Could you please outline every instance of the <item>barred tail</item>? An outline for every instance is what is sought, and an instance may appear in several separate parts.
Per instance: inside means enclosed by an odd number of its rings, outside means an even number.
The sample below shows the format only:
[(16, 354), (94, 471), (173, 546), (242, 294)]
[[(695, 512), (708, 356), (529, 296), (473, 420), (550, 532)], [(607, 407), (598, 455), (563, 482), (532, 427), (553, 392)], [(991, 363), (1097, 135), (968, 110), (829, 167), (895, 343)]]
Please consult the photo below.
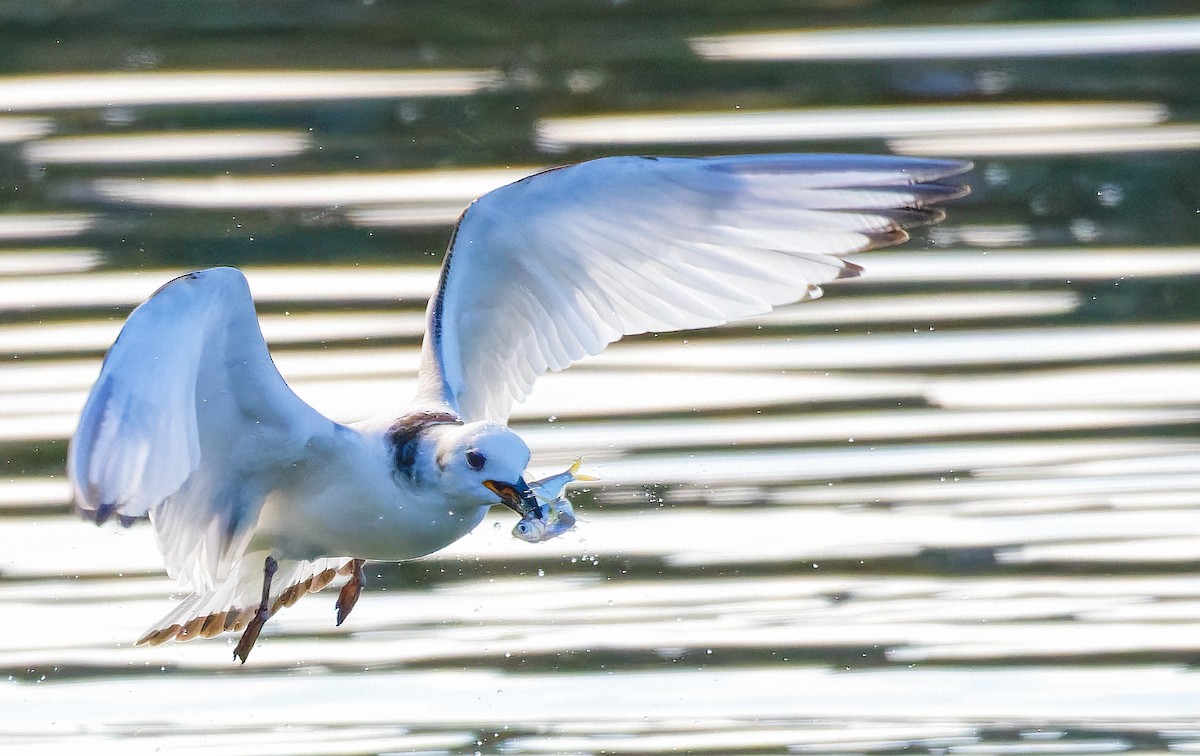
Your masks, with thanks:
[[(159, 645), (171, 640), (183, 642), (200, 637), (209, 638), (228, 631), (240, 632), (253, 617), (261, 601), (263, 574), (262, 564), (267, 555), (264, 551), (244, 555), (233, 568), (226, 580), (209, 592), (191, 594), (138, 639), (135, 645)], [(322, 590), (338, 577), (351, 574), (353, 560), (346, 558), (325, 558), (312, 561), (280, 560), (270, 596), (272, 613), (295, 603), (305, 594)]]

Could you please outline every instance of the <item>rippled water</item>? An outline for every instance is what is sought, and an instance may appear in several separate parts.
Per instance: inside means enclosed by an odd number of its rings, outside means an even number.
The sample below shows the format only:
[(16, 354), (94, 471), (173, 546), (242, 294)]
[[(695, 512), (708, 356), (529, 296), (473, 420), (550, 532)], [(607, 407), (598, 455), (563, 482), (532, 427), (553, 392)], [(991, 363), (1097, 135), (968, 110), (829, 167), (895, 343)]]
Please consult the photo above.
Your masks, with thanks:
[[(1200, 99), (1200, 17), (1104, 18), (1108, 3), (1076, 3), (1043, 20), (1011, 2), (825, 3), (802, 12), (785, 5), (422, 4), (300, 5), (288, 14), (254, 5), (197, 6), (186, 15), (121, 3), (93, 9), (0, 1), (0, 279), (0, 617), (0, 750), (6, 752), (463, 753), (817, 752), (822, 753), (1066, 753), (1200, 751), (1200, 323)], [(577, 494), (578, 530), (544, 545), (516, 541), (500, 512), (452, 548), (414, 563), (368, 565), (369, 588), (351, 620), (335, 628), (332, 592), (309, 597), (271, 620), (248, 666), (231, 663), (232, 640), (135, 649), (130, 642), (169, 607), (172, 593), (148, 528), (92, 528), (73, 518), (62, 470), (66, 442), (103, 354), (130, 308), (177, 272), (220, 263), (246, 268), (278, 366), (303, 398), (344, 421), (400, 407), (413, 388), (424, 303), (453, 220), (471, 197), (547, 165), (618, 152), (693, 154), (765, 150), (900, 152), (975, 159), (974, 194), (951, 205), (949, 220), (902, 247), (862, 256), (866, 277), (829, 287), (826, 298), (723, 329), (637, 337), (542, 383), (515, 416), (542, 472), (581, 456), (598, 481)], [(1187, 3), (1160, 3), (1156, 12), (1188, 14)]]

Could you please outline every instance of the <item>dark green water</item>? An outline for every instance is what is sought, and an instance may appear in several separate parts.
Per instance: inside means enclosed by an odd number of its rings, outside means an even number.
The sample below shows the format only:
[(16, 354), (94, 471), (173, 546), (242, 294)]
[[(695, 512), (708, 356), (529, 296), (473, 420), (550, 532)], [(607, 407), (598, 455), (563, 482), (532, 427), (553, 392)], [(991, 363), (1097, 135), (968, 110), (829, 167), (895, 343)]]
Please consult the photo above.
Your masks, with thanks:
[[(0, 356), (0, 736), (4, 753), (205, 751), (243, 753), (1009, 753), (1190, 752), (1200, 749), (1200, 438), (1200, 19), (1193, 4), (1094, 2), (546, 3), (56, 4), (0, 1)], [(444, 552), (413, 564), (369, 566), (370, 587), (347, 625), (334, 629), (332, 592), (308, 598), (271, 621), (249, 665), (234, 667), (225, 639), (147, 649), (130, 644), (171, 602), (150, 529), (98, 530), (74, 519), (62, 473), (66, 442), (104, 351), (131, 307), (179, 271), (223, 263), (247, 268), (278, 366), (305, 400), (344, 421), (402, 407), (413, 387), (423, 307), (455, 216), (473, 196), (541, 167), (608, 154), (703, 154), (758, 151), (894, 152), (974, 159), (973, 194), (949, 207), (950, 219), (900, 247), (858, 257), (868, 274), (814, 302), (718, 330), (638, 337), (543, 383), (515, 417), (542, 472), (581, 456), (600, 481), (578, 494), (579, 529), (545, 545), (519, 543), (499, 515)]]

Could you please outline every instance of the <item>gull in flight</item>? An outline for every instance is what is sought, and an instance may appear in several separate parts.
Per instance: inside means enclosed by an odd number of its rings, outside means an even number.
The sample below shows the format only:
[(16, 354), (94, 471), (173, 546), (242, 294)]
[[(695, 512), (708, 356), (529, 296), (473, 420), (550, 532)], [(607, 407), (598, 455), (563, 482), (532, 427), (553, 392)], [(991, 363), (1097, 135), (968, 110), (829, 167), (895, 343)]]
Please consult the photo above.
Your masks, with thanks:
[(348, 574), (335, 606), (339, 626), (353, 607), (363, 586), (363, 560), (402, 561), (433, 553), (469, 533), (497, 503), (526, 514), (532, 493), (524, 476), (531, 452), (506, 424), (514, 401), (524, 399), (539, 376), (600, 351), (624, 335), (714, 326), (821, 295), (821, 284), (861, 273), (841, 256), (906, 241), (905, 228), (941, 220), (936, 204), (969, 191), (952, 178), (971, 169), (965, 162), (881, 156), (781, 154), (695, 158), (611, 157), (544, 171), (475, 199), (457, 223), (428, 309), (415, 400), (399, 414), (345, 425), (328, 419), (293, 394), (271, 361), (246, 280), (235, 268), (218, 268), (187, 274), (164, 285), (130, 315), (104, 362), (70, 445), (67, 465), (79, 514), (100, 524), (114, 518), (124, 525), (149, 517), (169, 574), (192, 592), (137, 641), (146, 645), (242, 631), (234, 656), (244, 663), (264, 622), (276, 611)]

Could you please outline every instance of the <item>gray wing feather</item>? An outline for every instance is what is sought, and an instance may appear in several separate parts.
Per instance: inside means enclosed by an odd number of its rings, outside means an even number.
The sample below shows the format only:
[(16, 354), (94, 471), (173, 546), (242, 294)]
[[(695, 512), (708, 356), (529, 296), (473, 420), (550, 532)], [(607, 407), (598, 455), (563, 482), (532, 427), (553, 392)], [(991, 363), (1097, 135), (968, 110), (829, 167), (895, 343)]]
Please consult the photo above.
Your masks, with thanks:
[(857, 274), (860, 269), (840, 256), (907, 240), (905, 228), (939, 221), (943, 214), (931, 205), (965, 194), (968, 188), (947, 179), (970, 169), (968, 163), (883, 156), (763, 155), (708, 158), (607, 158), (543, 172), (491, 192), (477, 200), (460, 218), (443, 267), (438, 290), (429, 303), (417, 402), (446, 405), (467, 419), (507, 420), (513, 401), (522, 399), (546, 370), (560, 370), (627, 334), (670, 331), (710, 326), (765, 312), (778, 305), (820, 296), (822, 283)]
[(222, 580), (245, 547), (272, 479), (304, 455), (309, 439), (331, 430), (333, 424), (295, 396), (273, 365), (261, 333), (246, 280), (238, 270), (218, 268), (185, 275), (164, 286), (131, 314), (108, 355), (83, 411), (68, 452), (68, 469), (79, 514), (100, 523), (116, 515), (125, 525), (146, 515), (152, 519), (169, 572), (197, 590), (206, 590)]

